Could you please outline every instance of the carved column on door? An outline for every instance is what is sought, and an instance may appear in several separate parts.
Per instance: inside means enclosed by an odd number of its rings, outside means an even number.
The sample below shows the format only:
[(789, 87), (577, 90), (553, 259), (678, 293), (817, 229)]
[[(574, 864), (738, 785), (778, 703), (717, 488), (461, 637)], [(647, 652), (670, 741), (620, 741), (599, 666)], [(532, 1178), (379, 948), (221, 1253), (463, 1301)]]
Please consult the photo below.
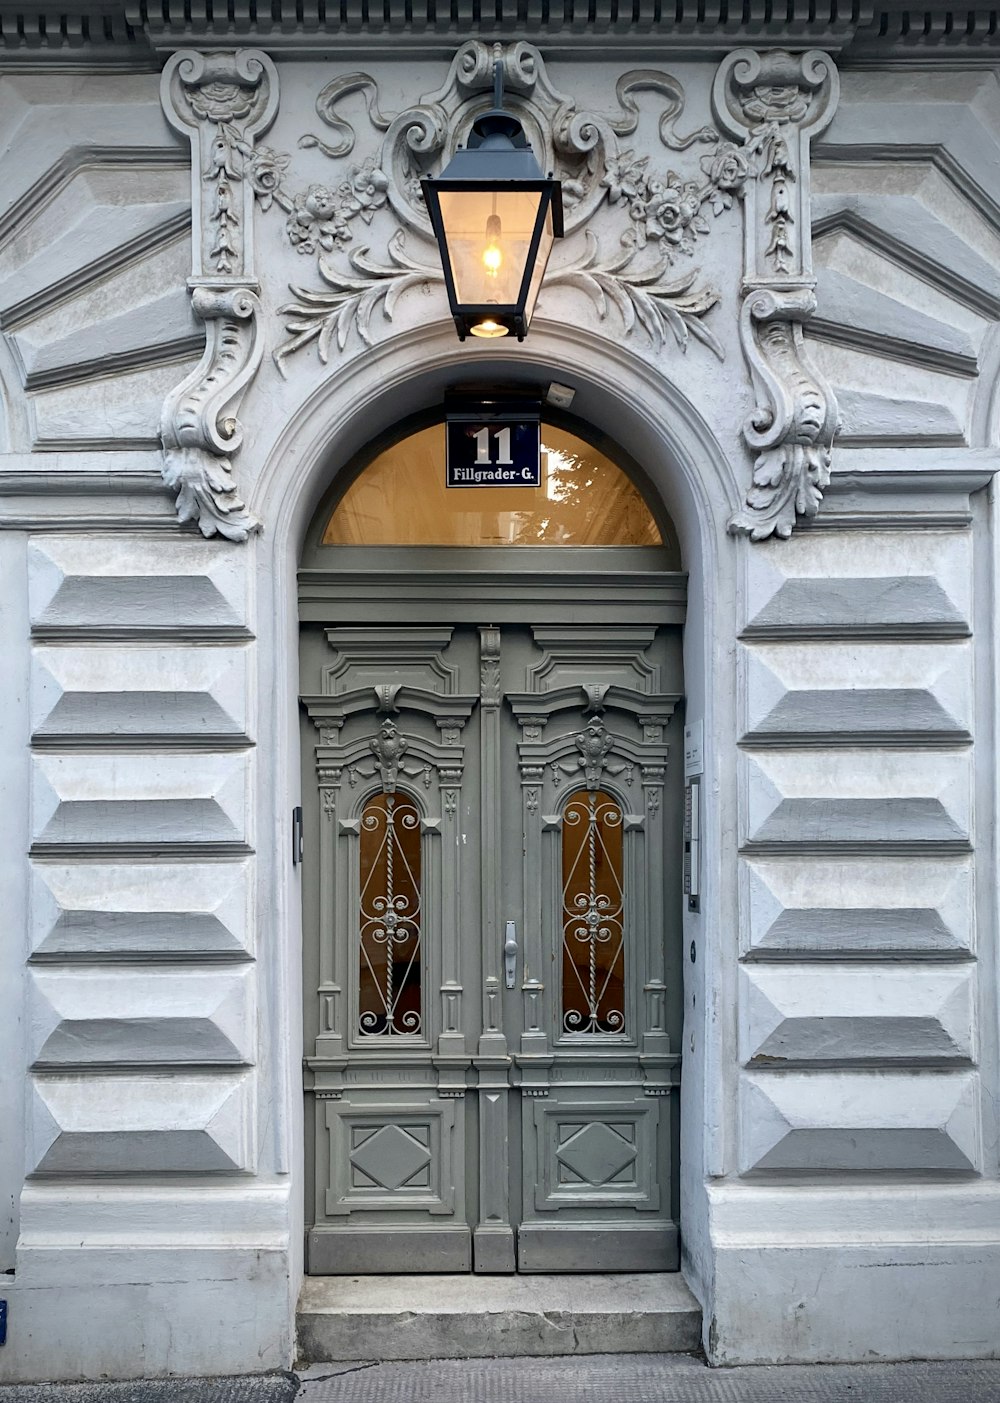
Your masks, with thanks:
[[(455, 1098), (465, 1095), (466, 1071), (469, 1064), (462, 1022), (463, 983), (459, 895), (462, 884), (463, 860), (461, 802), (464, 763), (440, 764), (437, 771), (443, 817), (425, 826), (426, 831), (434, 830), (441, 835), (444, 845), (446, 879), (442, 881), (438, 872), (434, 873), (441, 895), (441, 980), (440, 984), (441, 1020), (434, 1063), (438, 1072), (438, 1095)], [(464, 722), (461, 718), (437, 716), (435, 722), (445, 746), (459, 746)]]
[[(344, 972), (337, 963), (344, 958), (338, 948), (335, 925), (335, 894), (339, 883), (348, 877), (341, 859), (341, 845), (335, 840), (338, 829), (338, 808), (344, 771), (336, 757), (343, 717), (327, 717), (315, 723), (318, 743), (315, 750), (316, 774), (320, 804), (320, 832), (318, 845), (320, 930), (319, 935), (319, 1016), (318, 1034), (313, 1052), (314, 1057), (339, 1059), (343, 1054), (344, 1012), (343, 1008)], [(343, 829), (345, 821), (341, 818), (339, 828)]]
[(544, 997), (547, 978), (551, 987), (555, 981), (554, 971), (545, 967), (543, 934), (545, 925), (542, 905), (553, 885), (543, 874), (543, 858), (551, 849), (543, 843), (542, 834), (552, 828), (552, 819), (539, 811), (545, 776), (545, 763), (540, 751), (549, 714), (541, 709), (536, 713), (518, 712), (517, 720), (521, 729), (519, 756), (522, 808), (524, 904), (522, 950), (522, 1027), (519, 1059), (522, 1096), (545, 1097), (549, 1090), (549, 1077), (553, 1059), (545, 1018)]
[(626, 828), (643, 832), (641, 872), (637, 872), (634, 889), (645, 907), (643, 925), (646, 931), (645, 968), (643, 988), (643, 1025), (640, 1060), (645, 1072), (644, 1093), (651, 1096), (668, 1095), (673, 1083), (673, 1069), (680, 1059), (671, 1048), (666, 1023), (666, 966), (664, 890), (661, 874), (668, 855), (663, 850), (665, 831), (663, 821), (657, 821), (661, 810), (660, 798), (666, 774), (666, 748), (663, 741), (664, 731), (670, 719), (670, 712), (639, 712), (636, 717), (644, 746), (655, 747), (662, 762), (640, 765), (646, 804), (644, 813), (626, 816)]
[(499, 865), (502, 780), (500, 745), (501, 705), (501, 633), (495, 626), (480, 627), (481, 818), (482, 886), (481, 890), (483, 999), (481, 1036), (475, 1064), (478, 1070), (480, 1146), (480, 1219), (473, 1235), (475, 1269), (482, 1272), (513, 1272), (516, 1268), (514, 1234), (510, 1219), (510, 1171), (508, 1147), (510, 1063), (502, 1016), (501, 928), (502, 924), (503, 875)]

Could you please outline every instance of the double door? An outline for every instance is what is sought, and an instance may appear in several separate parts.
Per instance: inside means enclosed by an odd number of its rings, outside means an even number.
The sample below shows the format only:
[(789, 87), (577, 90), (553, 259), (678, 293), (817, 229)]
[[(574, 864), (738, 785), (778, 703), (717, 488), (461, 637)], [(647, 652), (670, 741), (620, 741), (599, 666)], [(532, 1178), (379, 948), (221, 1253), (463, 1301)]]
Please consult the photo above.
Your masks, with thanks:
[(643, 622), (601, 627), (552, 619), (538, 624), (304, 625), (302, 636), (306, 969), (306, 1091), (313, 1187), (307, 1269), (314, 1274), (384, 1272), (669, 1270), (677, 1267), (675, 1160), (679, 1074), (680, 746), (679, 630)]

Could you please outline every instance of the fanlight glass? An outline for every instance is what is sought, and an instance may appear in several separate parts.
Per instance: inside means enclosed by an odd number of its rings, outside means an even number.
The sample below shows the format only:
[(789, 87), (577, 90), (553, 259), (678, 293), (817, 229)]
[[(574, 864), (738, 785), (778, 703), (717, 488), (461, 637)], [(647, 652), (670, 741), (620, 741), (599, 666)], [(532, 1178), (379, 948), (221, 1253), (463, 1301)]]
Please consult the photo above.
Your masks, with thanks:
[(625, 975), (622, 807), (606, 792), (599, 790), (572, 794), (563, 811), (562, 850), (563, 902), (562, 1018), (563, 1033), (590, 1036), (620, 1034), (625, 1031)]
[(615, 463), (595, 447), (567, 431), (542, 424), (541, 484), (538, 488), (504, 487), (446, 488), (445, 483), (445, 429), (439, 424), (402, 439), (377, 457), (351, 485), (331, 515), (322, 538), (323, 545), (556, 546), (667, 546), (678, 563), (679, 550), (672, 530), (662, 533), (638, 489)]
[(360, 827), (359, 993), (358, 1030), (360, 1037), (421, 1034), (422, 1028), (421, 1003), (421, 843), (419, 813), (411, 800), (404, 794), (380, 794), (372, 797), (363, 808)]

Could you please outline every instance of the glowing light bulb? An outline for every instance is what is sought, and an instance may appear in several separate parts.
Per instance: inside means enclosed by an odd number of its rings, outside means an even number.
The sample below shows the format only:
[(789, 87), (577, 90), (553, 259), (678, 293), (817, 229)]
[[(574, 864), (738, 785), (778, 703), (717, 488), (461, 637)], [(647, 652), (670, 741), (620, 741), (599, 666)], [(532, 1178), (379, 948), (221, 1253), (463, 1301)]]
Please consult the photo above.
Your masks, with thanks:
[(508, 327), (489, 318), (488, 318), (468, 328), (473, 336), (489, 339), (507, 336), (509, 331)]
[(487, 242), (482, 255), (482, 261), (488, 276), (495, 279), (499, 274), (503, 261), (503, 255), (500, 243), (502, 236), (501, 222), (499, 216), (494, 213), (488, 217), (485, 231)]

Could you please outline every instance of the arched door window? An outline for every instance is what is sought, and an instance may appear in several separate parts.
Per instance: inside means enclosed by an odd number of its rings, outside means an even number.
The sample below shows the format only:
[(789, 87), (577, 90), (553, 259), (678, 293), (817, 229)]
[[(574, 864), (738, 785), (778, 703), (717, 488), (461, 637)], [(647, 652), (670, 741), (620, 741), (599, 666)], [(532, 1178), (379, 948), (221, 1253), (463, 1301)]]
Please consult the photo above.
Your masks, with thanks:
[(360, 1036), (415, 1035), (422, 1031), (421, 1000), (421, 877), (420, 817), (414, 803), (404, 794), (376, 794), (364, 805), (360, 825), (359, 997), (358, 1028)]

